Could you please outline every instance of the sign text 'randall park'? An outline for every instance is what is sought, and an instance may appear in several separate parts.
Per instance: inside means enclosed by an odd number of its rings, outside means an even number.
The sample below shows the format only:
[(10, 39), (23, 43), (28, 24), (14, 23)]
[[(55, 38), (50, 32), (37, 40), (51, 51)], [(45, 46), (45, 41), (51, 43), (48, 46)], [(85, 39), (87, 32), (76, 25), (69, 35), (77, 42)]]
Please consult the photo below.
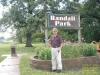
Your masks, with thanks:
[(79, 27), (78, 22), (78, 15), (68, 14), (64, 15), (66, 14), (49, 14), (48, 25), (50, 27)]

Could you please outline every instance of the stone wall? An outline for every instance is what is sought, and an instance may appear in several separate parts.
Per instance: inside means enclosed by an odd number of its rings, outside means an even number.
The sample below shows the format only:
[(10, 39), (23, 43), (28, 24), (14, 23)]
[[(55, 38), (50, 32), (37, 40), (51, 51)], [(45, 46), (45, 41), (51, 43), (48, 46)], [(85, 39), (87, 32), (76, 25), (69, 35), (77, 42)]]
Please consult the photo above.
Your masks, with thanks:
[[(98, 64), (100, 68), (100, 53), (95, 56), (82, 57), (78, 58), (74, 58), (62, 59), (63, 66), (63, 70), (78, 70), (82, 69), (82, 65), (88, 64), (89, 66), (89, 64), (93, 65), (94, 64)], [(44, 60), (36, 59), (32, 57), (30, 57), (30, 63), (31, 67), (42, 70), (51, 70), (51, 65), (52, 67), (51, 63), (51, 60)]]

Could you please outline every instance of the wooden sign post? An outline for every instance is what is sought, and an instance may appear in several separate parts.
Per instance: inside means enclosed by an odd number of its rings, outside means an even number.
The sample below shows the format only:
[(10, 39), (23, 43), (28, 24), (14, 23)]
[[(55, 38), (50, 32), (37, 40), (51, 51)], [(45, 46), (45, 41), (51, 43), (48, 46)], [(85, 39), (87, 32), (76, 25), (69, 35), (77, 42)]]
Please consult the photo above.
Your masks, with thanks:
[(45, 45), (47, 49), (48, 47), (48, 27), (47, 22), (48, 18), (47, 20), (48, 13), (48, 11), (45, 15), (45, 19), (46, 17), (45, 22)]
[[(78, 43), (81, 43), (81, 30), (79, 27), (78, 32)], [(78, 22), (79, 20), (78, 25), (80, 27), (80, 12), (78, 15)]]

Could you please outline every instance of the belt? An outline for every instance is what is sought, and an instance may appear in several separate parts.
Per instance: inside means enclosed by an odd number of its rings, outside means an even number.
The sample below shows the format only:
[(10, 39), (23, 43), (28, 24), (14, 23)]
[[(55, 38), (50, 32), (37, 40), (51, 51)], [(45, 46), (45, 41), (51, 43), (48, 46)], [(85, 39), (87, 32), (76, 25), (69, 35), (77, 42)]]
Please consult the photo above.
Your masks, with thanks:
[(58, 46), (54, 46), (56, 47), (52, 47), (54, 48), (58, 48)]

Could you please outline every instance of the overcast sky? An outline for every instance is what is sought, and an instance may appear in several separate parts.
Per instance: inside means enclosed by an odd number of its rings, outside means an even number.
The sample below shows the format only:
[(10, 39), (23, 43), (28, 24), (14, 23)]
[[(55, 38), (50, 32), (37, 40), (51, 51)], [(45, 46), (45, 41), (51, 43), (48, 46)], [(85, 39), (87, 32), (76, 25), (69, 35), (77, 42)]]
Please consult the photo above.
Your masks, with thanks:
[(2, 17), (3, 7), (0, 3), (0, 19)]
[[(12, 31), (10, 27), (9, 30), (8, 28), (6, 32), (0, 32), (0, 37), (4, 37), (6, 39), (11, 37), (13, 35), (11, 33)], [(8, 10), (8, 8), (3, 8), (3, 7), (0, 3), (0, 20), (2, 17), (3, 12)]]

